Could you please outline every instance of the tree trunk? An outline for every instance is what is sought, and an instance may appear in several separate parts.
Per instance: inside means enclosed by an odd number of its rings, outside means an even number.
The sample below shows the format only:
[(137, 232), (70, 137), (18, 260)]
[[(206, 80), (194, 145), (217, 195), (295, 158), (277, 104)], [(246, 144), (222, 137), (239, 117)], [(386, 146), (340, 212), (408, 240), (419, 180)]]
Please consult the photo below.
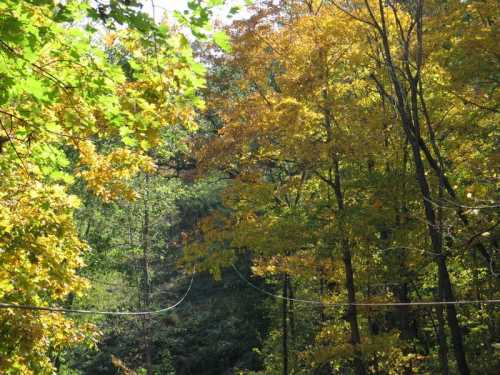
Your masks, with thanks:
[(350, 304), (347, 313), (347, 320), (349, 323), (351, 334), (351, 343), (354, 347), (354, 366), (356, 375), (365, 375), (365, 370), (361, 352), (359, 347), (360, 341), (360, 334), (357, 316), (357, 309), (354, 303), (356, 303), (355, 293), (355, 289), (352, 262), (352, 258), (349, 243), (347, 239), (343, 239), (342, 242), (343, 259), (346, 276), (346, 286), (348, 294), (348, 301)]
[[(366, 373), (361, 351), (359, 346), (361, 342), (357, 313), (355, 292), (354, 273), (352, 263), (352, 255), (349, 240), (346, 236), (342, 226), (342, 219), (341, 217), (339, 231), (342, 237), (340, 245), (341, 245), (342, 256), (345, 269), (346, 284), (349, 306), (346, 314), (346, 318), (350, 326), (351, 340), (354, 352), (354, 367), (356, 375), (365, 375)], [(333, 188), (336, 199), (339, 216), (342, 216), (345, 208), (340, 171), (339, 158), (335, 149), (332, 144), (331, 156), (334, 173), (334, 181), (327, 181), (330, 187)], [(329, 96), (327, 89), (323, 89), (323, 97), (325, 101), (324, 116), (324, 125), (327, 135), (327, 142), (331, 144), (334, 138), (332, 123), (332, 115), (330, 110), (327, 105)], [(328, 83), (328, 72), (325, 72), (325, 82)]]
[[(347, 311), (346, 317), (350, 327), (351, 335), (351, 343), (354, 348), (354, 366), (356, 375), (363, 375), (366, 373), (364, 364), (359, 346), (361, 342), (357, 313), (354, 278), (354, 273), (352, 263), (352, 255), (349, 240), (342, 234), (341, 244), (343, 259), (345, 270), (345, 279), (348, 296), (348, 303), (350, 304)], [(335, 181), (334, 188), (339, 212), (341, 212), (345, 209), (341, 184), (341, 180), (338, 160), (335, 157), (334, 164)], [(341, 227), (341, 232), (343, 232)]]
[[(144, 208), (143, 237), (142, 245), (143, 251), (143, 271), (142, 290), (143, 310), (149, 310), (150, 306), (150, 293), (151, 291), (149, 265), (150, 240), (149, 205), (148, 201), (149, 197), (148, 191), (149, 187), (149, 176), (146, 174), (145, 183)], [(151, 318), (147, 315), (142, 316), (144, 355), (144, 361), (147, 373), (147, 375), (153, 375), (152, 356), (152, 339)]]
[(446, 338), (445, 325), (443, 306), (437, 305), (436, 310), (438, 323), (437, 332), (437, 336), (439, 355), (439, 359), (441, 370), (441, 375), (449, 375), (448, 354), (448, 346)]
[[(446, 335), (444, 313), (444, 307), (439, 305), (438, 305), (436, 309), (438, 324), (436, 335), (437, 335), (439, 358), (442, 375), (449, 375), (448, 345)], [(444, 214), (442, 206), (438, 206), (437, 210), (438, 228), (441, 239), (443, 242), (443, 226)], [(438, 195), (441, 201), (443, 197), (444, 191), (443, 192), (444, 187), (441, 180), (440, 181), (438, 191)], [(439, 285), (439, 301), (443, 301), (443, 291), (441, 285)]]
[[(373, 17), (373, 21), (378, 25), (377, 29), (382, 41), (384, 59), (387, 65), (388, 71), (396, 97), (396, 107), (400, 115), (401, 124), (409, 140), (412, 150), (415, 167), (416, 177), (421, 192), (429, 236), (431, 240), (433, 253), (438, 254), (434, 256), (438, 267), (438, 275), (439, 285), (443, 292), (444, 301), (453, 301), (454, 297), (444, 254), (440, 235), (429, 187), (421, 154), (419, 115), (419, 104), (418, 86), (420, 79), (423, 52), (422, 47), (422, 25), (423, 5), (422, 0), (417, 1), (417, 11), (415, 16), (417, 40), (416, 63), (416, 71), (413, 76), (409, 67), (406, 79), (410, 86), (410, 93), (407, 94), (399, 77), (392, 56), (389, 40), (389, 34), (385, 18), (385, 6), (383, 1), (379, 0), (380, 23)], [(449, 304), (446, 308), (449, 327), (451, 332), (454, 351), (460, 375), (470, 375), (465, 355), (462, 336), (454, 304)], [(411, 62), (404, 61), (409, 66)]]
[[(442, 291), (444, 301), (454, 301), (454, 297), (450, 278), (446, 263), (446, 259), (443, 253), (442, 242), (439, 227), (433, 207), (428, 183), (425, 174), (424, 166), (422, 161), (418, 144), (413, 140), (411, 141), (416, 169), (417, 179), (422, 195), (429, 235), (431, 240), (433, 250), (438, 268), (438, 274), (439, 286)], [(457, 316), (455, 305), (449, 303), (446, 308), (448, 324), (450, 328), (453, 346), (458, 367), (460, 375), (470, 375), (465, 355), (462, 335)]]
[(293, 346), (295, 342), (296, 332), (295, 321), (294, 300), (293, 302), (294, 296), (294, 292), (292, 279), (288, 276), (288, 290), (289, 290), (288, 294), (290, 299), (289, 304), (289, 313), (290, 331), (290, 335), (292, 342), (292, 349), (293, 351)]
[(288, 276), (285, 272), (283, 284), (283, 297), (282, 314), (282, 334), (283, 356), (283, 375), (289, 375), (289, 364), (288, 341)]
[[(322, 271), (319, 281), (320, 285), (319, 286), (319, 300), (322, 301), (323, 299), (325, 283), (325, 279)], [(324, 305), (321, 303), (319, 306), (319, 315), (321, 323), (323, 323), (326, 321), (325, 310)]]

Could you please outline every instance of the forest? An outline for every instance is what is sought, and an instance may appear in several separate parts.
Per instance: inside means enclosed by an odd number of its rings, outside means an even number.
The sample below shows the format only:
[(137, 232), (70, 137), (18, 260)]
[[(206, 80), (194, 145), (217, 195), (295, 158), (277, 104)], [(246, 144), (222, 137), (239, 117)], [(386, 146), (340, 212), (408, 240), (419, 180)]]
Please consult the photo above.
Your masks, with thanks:
[(0, 375), (407, 375), (418, 374), (498, 375), (500, 366), (500, 1), (490, 0), (0, 0)]

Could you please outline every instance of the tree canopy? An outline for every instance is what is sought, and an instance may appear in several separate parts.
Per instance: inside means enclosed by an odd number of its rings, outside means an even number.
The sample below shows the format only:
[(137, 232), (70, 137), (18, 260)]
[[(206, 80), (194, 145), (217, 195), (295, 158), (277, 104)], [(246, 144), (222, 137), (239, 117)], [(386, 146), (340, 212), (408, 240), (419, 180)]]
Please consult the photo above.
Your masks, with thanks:
[[(499, 57), (498, 44), (499, 4), (492, 0), (339, 1), (299, 0), (240, 2), (212, 0), (188, 1), (186, 11), (166, 15), (161, 22), (143, 10), (141, 1), (5, 0), (0, 7), (0, 373), (11, 374), (391, 374), (496, 374), (500, 366), (499, 273)], [(116, 312), (153, 311), (176, 306), (165, 314), (130, 316), (63, 314), (46, 308)], [(245, 7), (244, 17), (232, 19)]]

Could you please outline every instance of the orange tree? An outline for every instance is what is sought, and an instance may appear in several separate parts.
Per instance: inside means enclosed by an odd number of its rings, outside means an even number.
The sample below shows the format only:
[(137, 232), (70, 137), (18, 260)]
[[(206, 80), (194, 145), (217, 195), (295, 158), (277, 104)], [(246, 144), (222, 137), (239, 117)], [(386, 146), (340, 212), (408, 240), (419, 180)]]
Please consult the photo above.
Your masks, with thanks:
[[(202, 169), (222, 171), (235, 180), (224, 194), (226, 209), (213, 214), (200, 224), (199, 242), (189, 245), (187, 259), (203, 259), (206, 268), (216, 272), (232, 262), (238, 250), (252, 252), (257, 275), (281, 274), (286, 286), (287, 278), (296, 278), (306, 296), (313, 300), (324, 281), (324, 301), (396, 301), (406, 303), (421, 299), (443, 299), (491, 297), (496, 285), (494, 253), (497, 223), (494, 211), (494, 142), (490, 137), (494, 134), (497, 117), (495, 79), (491, 66), (494, 5), (487, 3), (411, 4), (364, 2), (351, 6), (294, 0), (280, 7), (270, 4), (260, 7), (250, 20), (233, 24), (233, 53), (222, 62), (233, 72), (232, 80), (210, 94), (209, 106), (221, 118), (222, 128), (199, 152)], [(389, 314), (385, 310), (327, 309), (316, 328), (317, 342), (311, 347), (298, 348), (294, 371), (323, 363), (325, 371), (350, 363), (357, 374), (380, 372), (450, 371), (449, 366), (466, 375), (471, 359), (477, 371), (491, 372), (494, 366), (471, 355), (495, 336), (493, 325), (495, 309), (462, 308), (467, 326), (474, 327), (465, 339), (453, 304), (444, 309), (434, 309), (432, 322), (425, 318), (430, 311), (401, 306)], [(269, 362), (270, 369), (289, 371), (287, 329), (292, 319), (285, 313), (281, 326), (283, 360), (279, 364)], [(472, 45), (490, 64), (464, 56), (464, 47)], [(449, 333), (456, 361), (448, 361), (448, 337)], [(478, 80), (471, 80), (470, 70), (480, 71)], [(491, 360), (492, 348), (481, 353)], [(310, 276), (319, 270), (325, 273), (321, 278)], [(471, 134), (463, 127), (473, 123)], [(292, 267), (297, 262), (305, 267)]]

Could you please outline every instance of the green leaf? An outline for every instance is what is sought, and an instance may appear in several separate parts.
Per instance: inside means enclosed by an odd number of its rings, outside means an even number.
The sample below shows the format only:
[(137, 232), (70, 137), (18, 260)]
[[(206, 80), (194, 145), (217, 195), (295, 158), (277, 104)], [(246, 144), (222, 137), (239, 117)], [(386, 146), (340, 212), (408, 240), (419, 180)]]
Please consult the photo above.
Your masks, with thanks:
[(204, 65), (196, 62), (195, 62), (191, 64), (191, 67), (192, 71), (198, 75), (203, 75), (206, 73), (206, 69)]
[(126, 145), (130, 147), (133, 147), (137, 145), (137, 141), (135, 139), (128, 136), (124, 136), (123, 138), (122, 136), (122, 142)]
[(224, 51), (227, 52), (231, 52), (232, 48), (231, 47), (231, 43), (230, 38), (225, 31), (219, 31), (213, 34), (213, 39), (214, 43)]
[(24, 88), (26, 92), (30, 94), (37, 99), (43, 101), (47, 100), (46, 89), (40, 81), (32, 77), (29, 77), (24, 83)]
[(234, 6), (230, 8), (229, 15), (232, 16), (236, 14), (241, 11), (241, 6)]

